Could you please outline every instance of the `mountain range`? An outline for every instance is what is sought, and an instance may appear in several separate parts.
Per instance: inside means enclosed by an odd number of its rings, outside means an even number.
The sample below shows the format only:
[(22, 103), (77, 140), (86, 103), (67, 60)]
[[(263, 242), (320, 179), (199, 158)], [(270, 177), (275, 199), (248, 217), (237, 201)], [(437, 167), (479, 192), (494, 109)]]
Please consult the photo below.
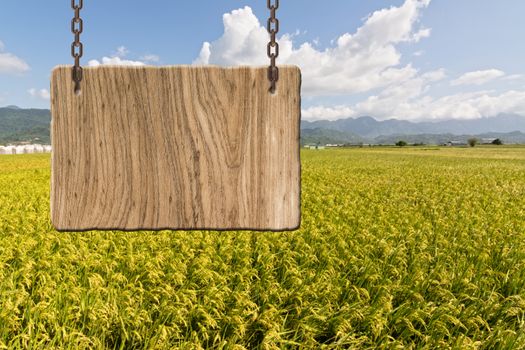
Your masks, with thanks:
[(413, 122), (402, 120), (391, 119), (380, 121), (368, 116), (361, 117), (355, 119), (351, 118), (328, 121), (324, 120), (311, 122), (307, 121), (301, 121), (301, 129), (323, 129), (336, 130), (344, 132), (350, 132), (365, 138), (374, 138), (380, 136), (385, 136), (402, 134), (406, 135), (429, 134), (446, 134), (448, 133), (456, 135), (467, 134), (496, 133), (507, 133), (517, 131), (525, 132), (525, 117), (512, 114), (501, 114), (496, 117), (467, 120), (450, 120), (431, 122)]
[[(333, 121), (322, 120), (318, 121), (301, 121), (301, 144), (315, 143), (326, 144), (330, 143), (341, 144), (369, 143), (382, 144), (392, 144), (402, 139), (410, 143), (440, 144), (452, 140), (464, 141), (473, 136), (480, 138), (500, 138), (506, 143), (525, 143), (525, 117), (512, 114), (501, 114), (495, 117), (466, 120), (451, 120), (431, 122), (414, 122), (402, 120), (391, 119), (380, 121), (369, 116), (341, 119)], [(8, 106), (0, 109), (0, 144), (25, 142), (50, 143), (50, 127), (51, 115), (49, 109), (22, 109), (16, 106)]]
[(391, 119), (379, 121), (369, 116), (341, 119), (333, 121), (322, 120), (318, 121), (301, 121), (301, 127), (302, 143), (355, 143), (364, 142), (382, 144), (391, 144), (401, 139), (411, 143), (439, 144), (453, 140), (464, 141), (470, 137), (487, 138), (499, 138), (508, 143), (525, 143), (525, 117), (512, 114), (501, 114), (495, 117), (466, 120), (450, 120), (431, 122), (414, 122), (402, 120)]

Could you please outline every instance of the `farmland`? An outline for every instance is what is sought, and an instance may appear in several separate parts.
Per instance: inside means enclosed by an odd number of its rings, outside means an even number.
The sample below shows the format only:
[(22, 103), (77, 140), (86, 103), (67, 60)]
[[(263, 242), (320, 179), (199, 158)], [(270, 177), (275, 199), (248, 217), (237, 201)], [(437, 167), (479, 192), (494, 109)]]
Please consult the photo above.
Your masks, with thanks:
[(50, 157), (45, 154), (0, 157), (0, 349), (96, 348), (267, 349), (297, 348), (408, 349), (422, 348), (463, 349), (525, 349), (525, 147), (481, 148), (393, 148), (314, 150), (302, 151), (302, 228), (295, 232), (109, 232), (57, 233), (49, 221)]

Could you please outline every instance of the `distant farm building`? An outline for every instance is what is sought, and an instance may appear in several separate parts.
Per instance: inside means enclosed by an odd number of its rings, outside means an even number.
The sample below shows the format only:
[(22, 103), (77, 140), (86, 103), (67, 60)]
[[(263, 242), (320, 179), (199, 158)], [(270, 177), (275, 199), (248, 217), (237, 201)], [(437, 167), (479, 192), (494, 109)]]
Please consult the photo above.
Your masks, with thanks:
[(325, 149), (325, 146), (317, 145), (306, 145), (303, 147), (307, 149), (320, 150)]
[(493, 142), (497, 139), (495, 138), (482, 138), (480, 141), (481, 144), (486, 145), (493, 144)]
[(467, 142), (463, 141), (449, 141), (443, 145), (446, 146), (451, 146), (449, 147), (456, 146), (466, 146), (467, 144)]
[(51, 153), (51, 145), (43, 145), (35, 144), (31, 145), (27, 144), (25, 145), (16, 145), (0, 146), (0, 155), (26, 154), (43, 153)]
[(16, 150), (14, 146), (9, 146), (3, 147), (5, 146), (0, 146), (0, 155), (15, 154), (16, 154)]

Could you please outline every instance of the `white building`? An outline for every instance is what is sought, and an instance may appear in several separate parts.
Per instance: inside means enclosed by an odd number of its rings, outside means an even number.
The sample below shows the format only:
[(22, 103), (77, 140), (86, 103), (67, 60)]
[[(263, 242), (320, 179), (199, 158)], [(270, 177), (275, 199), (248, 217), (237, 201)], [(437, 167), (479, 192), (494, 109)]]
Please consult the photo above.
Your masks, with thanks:
[(0, 146), (0, 155), (24, 154), (43, 153), (51, 153), (51, 145), (44, 145), (34, 144), (32, 145), (16, 145)]
[(481, 140), (481, 144), (486, 145), (492, 144), (496, 139), (497, 138), (482, 138)]
[(25, 147), (27, 146), (23, 145), (17, 145), (19, 146), (15, 146), (15, 154), (24, 154), (25, 152)]
[(318, 150), (325, 149), (325, 146), (317, 145), (306, 145), (303, 147), (307, 149)]

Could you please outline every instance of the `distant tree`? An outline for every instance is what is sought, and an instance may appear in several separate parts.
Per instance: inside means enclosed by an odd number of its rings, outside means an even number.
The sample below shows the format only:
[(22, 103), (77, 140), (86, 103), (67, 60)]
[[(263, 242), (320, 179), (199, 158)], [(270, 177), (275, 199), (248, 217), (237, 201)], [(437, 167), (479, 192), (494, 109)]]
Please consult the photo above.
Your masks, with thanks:
[(403, 140), (399, 140), (401, 141), (398, 141), (395, 145), (399, 147), (403, 147), (407, 146), (407, 142)]
[(469, 140), (468, 138), (468, 143), (470, 147), (475, 147), (478, 143), (478, 139), (476, 138), (470, 138)]
[(503, 145), (503, 143), (501, 139), (498, 138), (496, 139), (491, 143), (494, 145)]

